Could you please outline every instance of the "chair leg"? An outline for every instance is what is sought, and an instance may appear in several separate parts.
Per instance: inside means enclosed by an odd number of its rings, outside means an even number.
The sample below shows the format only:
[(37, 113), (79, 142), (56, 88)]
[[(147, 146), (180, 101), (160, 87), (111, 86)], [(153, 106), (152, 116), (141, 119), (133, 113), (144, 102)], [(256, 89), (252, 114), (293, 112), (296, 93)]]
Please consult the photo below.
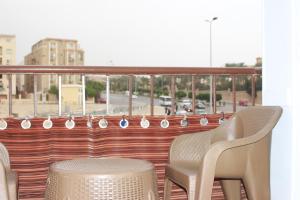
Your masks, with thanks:
[(188, 198), (188, 200), (195, 200), (195, 190), (193, 189), (194, 190), (189, 189), (187, 192)]
[(256, 169), (256, 170), (247, 171), (243, 180), (244, 180), (245, 189), (249, 200), (262, 200), (260, 199), (266, 200), (270, 200), (270, 187), (269, 172), (270, 171), (261, 169), (259, 170)]
[(241, 194), (240, 189), (241, 181), (239, 180), (222, 180), (221, 182), (224, 194), (226, 200), (241, 200)]
[(166, 177), (165, 179), (164, 188), (164, 200), (168, 200), (171, 199), (172, 183), (172, 181)]

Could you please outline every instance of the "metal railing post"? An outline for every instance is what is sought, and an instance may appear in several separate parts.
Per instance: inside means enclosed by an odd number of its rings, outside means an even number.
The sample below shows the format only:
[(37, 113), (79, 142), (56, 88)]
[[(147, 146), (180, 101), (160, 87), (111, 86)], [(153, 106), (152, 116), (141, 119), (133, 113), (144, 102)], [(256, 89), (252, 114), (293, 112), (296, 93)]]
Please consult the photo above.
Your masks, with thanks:
[(58, 75), (58, 92), (59, 90), (58, 95), (58, 100), (59, 98), (58, 107), (58, 115), (61, 116), (62, 114), (62, 79), (61, 75)]
[(213, 75), (212, 78), (212, 91), (213, 93), (211, 94), (212, 96), (213, 112), (214, 113), (216, 113), (216, 75)]
[(11, 118), (12, 114), (12, 74), (8, 74), (9, 84), (8, 98), (9, 102), (9, 115)]
[(171, 77), (171, 98), (172, 104), (171, 106), (172, 110), (171, 112), (173, 115), (176, 114), (175, 107), (176, 107), (175, 104), (176, 101), (175, 100), (176, 97), (175, 92), (175, 78), (176, 78), (173, 74)]
[(110, 111), (109, 112), (110, 106), (110, 78), (108, 74), (106, 77), (106, 114), (109, 115)]
[(33, 90), (34, 88), (33, 92), (34, 110), (34, 117), (38, 116), (37, 115), (37, 76), (35, 73), (33, 76), (33, 88), (34, 86)]
[(128, 94), (129, 98), (129, 103), (128, 108), (129, 106), (128, 111), (129, 112), (128, 115), (131, 116), (132, 116), (132, 93), (133, 89), (132, 87), (133, 79), (133, 75), (130, 75), (129, 78), (129, 96)]
[(154, 114), (154, 75), (151, 75), (150, 78), (150, 113), (152, 117)]
[(233, 106), (233, 112), (236, 112), (236, 76), (234, 75), (232, 75), (232, 92), (233, 98), (232, 96)]
[(85, 85), (85, 75), (82, 75), (82, 114), (85, 115), (86, 115), (86, 100)]
[(196, 104), (195, 106), (195, 75), (192, 75), (192, 106), (193, 114), (197, 113), (195, 111)]
[(255, 106), (256, 92), (256, 76), (254, 73), (251, 77), (251, 94), (252, 106)]

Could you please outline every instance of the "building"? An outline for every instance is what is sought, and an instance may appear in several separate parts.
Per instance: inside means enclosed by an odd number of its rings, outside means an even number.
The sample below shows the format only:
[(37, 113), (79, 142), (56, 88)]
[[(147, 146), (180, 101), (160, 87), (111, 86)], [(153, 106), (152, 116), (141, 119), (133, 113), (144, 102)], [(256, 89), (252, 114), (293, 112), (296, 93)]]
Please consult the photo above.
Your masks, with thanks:
[(258, 57), (257, 56), (256, 61), (255, 67), (262, 67), (262, 57)]
[[(84, 51), (80, 48), (77, 40), (64, 39), (50, 38), (45, 39), (41, 40), (32, 46), (32, 52), (26, 56), (25, 55), (24, 64), (27, 65), (62, 65), (69, 66), (84, 65)], [(40, 93), (47, 93), (51, 86), (52, 85), (57, 85), (57, 75), (41, 76), (41, 75), (37, 77), (37, 91)], [(77, 76), (66, 75), (62, 77), (62, 84), (76, 84), (80, 82), (81, 77)], [(30, 74), (25, 77), (25, 90), (30, 93), (33, 92), (33, 78)]]
[[(16, 39), (14, 35), (10, 35), (0, 34), (0, 68), (2, 64), (3, 65), (15, 65), (16, 63)], [(8, 99), (9, 93), (9, 76), (8, 76), (4, 74), (0, 74), (0, 99)], [(16, 75), (12, 75), (12, 95), (15, 96), (16, 94)]]

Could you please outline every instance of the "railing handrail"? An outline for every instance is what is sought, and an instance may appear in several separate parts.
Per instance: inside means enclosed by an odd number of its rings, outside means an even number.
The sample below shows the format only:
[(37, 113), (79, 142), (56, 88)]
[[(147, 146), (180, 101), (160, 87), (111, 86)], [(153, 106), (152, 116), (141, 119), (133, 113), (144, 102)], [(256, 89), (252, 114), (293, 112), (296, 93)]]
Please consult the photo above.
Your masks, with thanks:
[(0, 74), (92, 74), (115, 75), (197, 75), (201, 74), (206, 75), (246, 75), (261, 74), (262, 72), (261, 67), (183, 67), (178, 67), (140, 66), (52, 66), (30, 65), (0, 65)]

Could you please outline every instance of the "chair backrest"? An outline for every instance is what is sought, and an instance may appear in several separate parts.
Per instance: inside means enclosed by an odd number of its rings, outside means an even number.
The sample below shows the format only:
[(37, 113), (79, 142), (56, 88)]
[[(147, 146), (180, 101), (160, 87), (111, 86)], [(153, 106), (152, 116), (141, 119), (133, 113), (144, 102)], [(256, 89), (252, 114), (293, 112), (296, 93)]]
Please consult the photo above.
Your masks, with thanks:
[(5, 146), (1, 143), (0, 144), (0, 160), (1, 160), (3, 164), (6, 169), (10, 169), (10, 161), (8, 152)]
[(247, 137), (257, 133), (260, 130), (267, 126), (269, 126), (269, 130), (266, 130), (266, 134), (271, 131), (278, 121), (280, 117), (282, 112), (282, 108), (278, 106), (258, 106), (256, 107), (251, 107), (247, 109), (241, 111), (237, 113), (237, 117), (238, 115), (241, 120), (243, 125), (243, 137)]
[(278, 106), (257, 106), (253, 107), (249, 107), (235, 113), (232, 117), (219, 127), (217, 129), (214, 134), (212, 138), (212, 143), (219, 141), (226, 140), (231, 140), (241, 138), (248, 137), (255, 134), (262, 129), (266, 128), (266, 130), (262, 133), (261, 137), (270, 133), (271, 133), (272, 129), (276, 124), (280, 117), (282, 112), (282, 108)]

